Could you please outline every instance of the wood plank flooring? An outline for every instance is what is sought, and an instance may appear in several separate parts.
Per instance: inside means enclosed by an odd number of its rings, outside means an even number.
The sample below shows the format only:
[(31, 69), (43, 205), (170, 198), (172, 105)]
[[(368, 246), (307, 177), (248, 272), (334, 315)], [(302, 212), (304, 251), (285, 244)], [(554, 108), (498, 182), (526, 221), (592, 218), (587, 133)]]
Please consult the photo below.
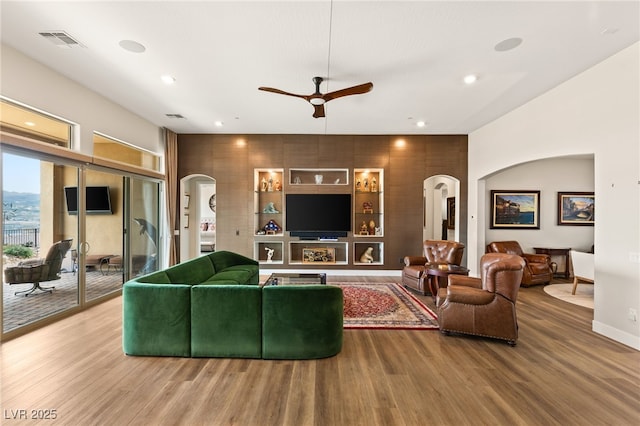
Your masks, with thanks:
[[(55, 411), (56, 420), (42, 420), (39, 424), (88, 425), (497, 425), (632, 425), (640, 423), (640, 352), (591, 332), (593, 311), (549, 297), (541, 287), (521, 289), (517, 305), (520, 328), (518, 344), (514, 349), (503, 342), (479, 338), (445, 336), (436, 331), (386, 330), (345, 330), (343, 352), (332, 358), (307, 361), (275, 361), (236, 359), (191, 359), (124, 356), (121, 347), (121, 298), (117, 298), (29, 334), (1, 344), (2, 425), (35, 424), (31, 416)], [(329, 281), (397, 281), (400, 277), (331, 277)], [(432, 307), (431, 298), (421, 298)]]

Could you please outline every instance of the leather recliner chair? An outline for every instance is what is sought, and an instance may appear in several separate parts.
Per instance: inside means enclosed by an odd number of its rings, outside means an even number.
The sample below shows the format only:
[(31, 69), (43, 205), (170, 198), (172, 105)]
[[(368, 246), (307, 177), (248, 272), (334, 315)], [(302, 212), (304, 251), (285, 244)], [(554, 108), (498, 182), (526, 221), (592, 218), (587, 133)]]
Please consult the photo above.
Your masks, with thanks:
[(486, 253), (503, 253), (516, 255), (522, 257), (525, 263), (521, 285), (525, 287), (541, 284), (547, 284), (553, 279), (553, 271), (551, 265), (551, 259), (549, 255), (543, 254), (536, 254), (524, 253), (520, 245), (517, 241), (499, 241), (491, 243), (487, 246)]
[(521, 257), (514, 255), (498, 253), (484, 254), (480, 262), (481, 277), (477, 278), (460, 275), (450, 275), (448, 288), (440, 288), (437, 299), (438, 320), (441, 333), (448, 334), (452, 332), (474, 335), (506, 340), (511, 346), (515, 346), (518, 336), (518, 328), (516, 312), (516, 300), (519, 289), (525, 263)]
[(425, 271), (425, 264), (448, 264), (459, 265), (461, 264), (465, 246), (461, 243), (455, 241), (443, 240), (425, 240), (423, 243), (423, 256), (405, 256), (404, 260), (405, 266), (402, 273), (402, 282), (405, 287), (408, 287), (420, 292), (424, 295), (430, 294), (430, 288)]

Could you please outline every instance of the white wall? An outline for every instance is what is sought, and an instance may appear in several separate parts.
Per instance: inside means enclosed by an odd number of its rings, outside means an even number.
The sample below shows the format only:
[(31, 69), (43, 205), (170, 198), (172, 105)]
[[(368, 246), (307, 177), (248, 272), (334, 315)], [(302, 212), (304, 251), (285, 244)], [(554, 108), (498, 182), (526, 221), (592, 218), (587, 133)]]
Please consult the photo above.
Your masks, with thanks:
[(469, 135), (468, 265), (476, 274), (478, 262), (487, 241), (488, 224), (487, 182), (490, 175), (513, 166), (539, 159), (585, 154), (594, 154), (594, 188), (596, 195), (596, 224), (594, 228), (595, 256), (595, 304), (593, 330), (622, 343), (640, 350), (640, 324), (627, 318), (629, 308), (640, 312), (640, 264), (633, 260), (640, 251), (640, 42), (635, 44), (504, 116)]
[[(571, 248), (582, 251), (588, 251), (594, 243), (594, 226), (557, 226), (558, 201), (557, 203), (557, 192), (594, 192), (594, 162), (592, 156), (588, 158), (576, 158), (564, 157), (534, 161), (512, 167), (497, 173), (485, 179), (485, 204), (490, 205), (490, 190), (540, 190), (539, 200), (540, 206), (539, 219), (540, 229), (490, 229), (490, 215), (486, 216), (484, 226), (486, 230), (484, 239), (488, 242), (497, 241), (514, 240), (518, 241), (525, 252), (534, 253), (534, 247), (563, 248)], [(596, 218), (598, 214), (596, 202)], [(564, 266), (559, 270), (563, 271)]]
[(164, 145), (160, 128), (98, 94), (31, 59), (4, 43), (0, 47), (0, 92), (3, 96), (80, 125), (79, 144), (79, 151), (90, 156), (93, 150), (93, 132), (97, 131), (160, 155), (164, 155)]

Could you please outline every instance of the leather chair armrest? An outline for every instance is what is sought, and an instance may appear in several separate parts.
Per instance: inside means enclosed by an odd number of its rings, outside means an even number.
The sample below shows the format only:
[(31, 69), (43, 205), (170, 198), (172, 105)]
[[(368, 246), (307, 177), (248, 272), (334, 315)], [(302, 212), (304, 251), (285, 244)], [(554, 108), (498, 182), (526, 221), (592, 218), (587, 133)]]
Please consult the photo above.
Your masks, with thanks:
[(404, 260), (405, 266), (418, 265), (425, 265), (427, 261), (428, 260), (424, 257), (420, 256), (405, 256)]
[(494, 300), (496, 294), (481, 289), (464, 286), (454, 285), (449, 285), (447, 291), (447, 301), (450, 303), (457, 303), (473, 305), (485, 305)]
[(482, 283), (480, 278), (466, 276), (464, 275), (448, 275), (448, 285), (462, 286), (475, 288), (480, 289), (482, 288)]
[(549, 264), (551, 263), (550, 256), (545, 254), (537, 254), (523, 253), (522, 257), (528, 262), (535, 263), (544, 263)]

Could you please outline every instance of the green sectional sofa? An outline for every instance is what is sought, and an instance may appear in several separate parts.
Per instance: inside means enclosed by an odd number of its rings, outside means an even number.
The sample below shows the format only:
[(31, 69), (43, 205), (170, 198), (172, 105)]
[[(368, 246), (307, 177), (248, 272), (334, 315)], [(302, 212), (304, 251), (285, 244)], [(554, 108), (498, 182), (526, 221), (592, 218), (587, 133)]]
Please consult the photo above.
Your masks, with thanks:
[(343, 337), (343, 297), (341, 288), (325, 285), (259, 286), (259, 266), (255, 260), (227, 251), (217, 251), (126, 282), (123, 288), (123, 349), (126, 355), (196, 357), (231, 357), (277, 359), (312, 359), (333, 356), (341, 351)]

